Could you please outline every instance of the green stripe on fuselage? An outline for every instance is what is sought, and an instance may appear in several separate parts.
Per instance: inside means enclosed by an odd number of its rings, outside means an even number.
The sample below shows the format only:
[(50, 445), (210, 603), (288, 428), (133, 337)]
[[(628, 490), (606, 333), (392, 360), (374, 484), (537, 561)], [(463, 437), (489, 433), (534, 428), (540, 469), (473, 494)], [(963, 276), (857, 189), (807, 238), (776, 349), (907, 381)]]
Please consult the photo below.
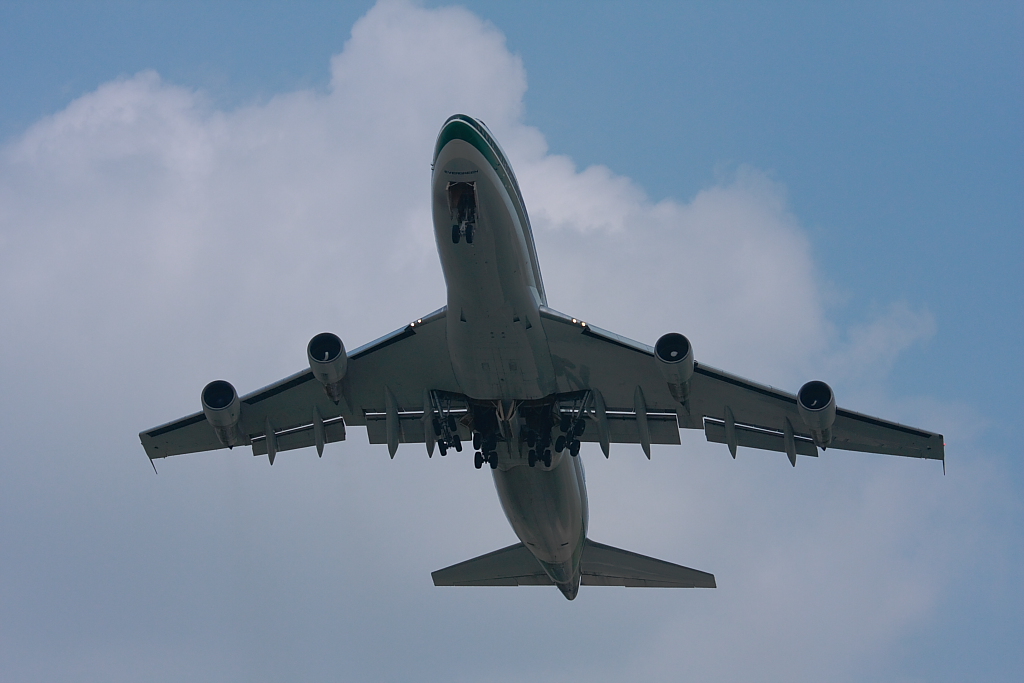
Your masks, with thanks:
[(470, 144), (482, 154), (498, 175), (513, 202), (521, 224), (525, 232), (533, 268), (535, 282), (542, 300), (546, 303), (546, 296), (540, 274), (532, 231), (525, 205), (516, 178), (503, 152), (484, 124), (470, 116), (462, 114), (457, 114), (450, 117), (443, 126), (436, 141), (433, 158), (432, 168), (436, 163), (441, 151), (447, 143), (453, 140), (461, 140)]

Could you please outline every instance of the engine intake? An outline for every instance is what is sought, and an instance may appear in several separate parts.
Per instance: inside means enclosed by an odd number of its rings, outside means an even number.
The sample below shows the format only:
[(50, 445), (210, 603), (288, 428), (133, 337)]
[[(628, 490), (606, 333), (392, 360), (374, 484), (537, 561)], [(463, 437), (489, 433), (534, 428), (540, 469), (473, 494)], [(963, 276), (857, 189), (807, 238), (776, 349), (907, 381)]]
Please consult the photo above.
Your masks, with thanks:
[(214, 430), (220, 442), (225, 446), (231, 447), (244, 444), (246, 440), (244, 435), (239, 428), (241, 416), (241, 406), (239, 398), (233, 386), (229, 382), (222, 380), (216, 380), (209, 383), (202, 391), (201, 398), (202, 408), (207, 420)]
[(307, 355), (310, 366), (316, 379), (322, 383), (328, 396), (333, 402), (338, 403), (341, 398), (341, 383), (347, 371), (347, 365), (348, 357), (341, 339), (333, 333), (325, 332), (312, 337), (307, 347)]
[(665, 379), (674, 398), (681, 403), (685, 404), (688, 400), (689, 390), (689, 383), (694, 371), (694, 360), (692, 347), (689, 341), (684, 335), (677, 333), (668, 333), (659, 338), (655, 346), (655, 357), (658, 368)]
[(802, 420), (811, 431), (811, 435), (816, 445), (823, 449), (830, 445), (832, 438), (832, 426), (836, 417), (836, 406), (834, 393), (829, 385), (824, 382), (815, 380), (804, 384), (799, 391), (797, 398), (798, 411)]

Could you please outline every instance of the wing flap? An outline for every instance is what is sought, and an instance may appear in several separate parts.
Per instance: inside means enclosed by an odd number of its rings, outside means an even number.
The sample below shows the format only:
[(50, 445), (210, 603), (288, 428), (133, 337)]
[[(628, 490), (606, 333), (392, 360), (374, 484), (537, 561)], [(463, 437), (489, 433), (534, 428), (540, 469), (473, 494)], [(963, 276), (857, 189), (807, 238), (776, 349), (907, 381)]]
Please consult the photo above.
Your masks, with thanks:
[[(736, 428), (737, 445), (763, 450), (785, 452), (785, 438), (782, 432), (745, 425), (737, 424)], [(704, 422), (706, 439), (710, 442), (728, 444), (724, 422), (707, 417)], [(818, 453), (815, 445), (810, 438), (794, 434), (794, 442), (797, 454), (807, 456), (817, 457)]]
[[(311, 423), (304, 426), (284, 431), (275, 431), (277, 442), (277, 448), (278, 452), (314, 446), (316, 442), (314, 427)], [(329, 421), (324, 421), (324, 443), (332, 443), (346, 440), (346, 426), (343, 418), (339, 417)], [(265, 435), (252, 438), (252, 451), (254, 456), (264, 455), (268, 454)]]
[[(609, 442), (614, 443), (628, 443), (637, 444), (641, 443), (640, 435), (636, 413), (608, 413), (606, 417), (609, 434)], [(648, 413), (647, 418), (652, 444), (677, 445), (681, 444), (676, 413)], [(578, 437), (581, 442), (598, 442), (600, 438), (597, 427), (592, 426)]]

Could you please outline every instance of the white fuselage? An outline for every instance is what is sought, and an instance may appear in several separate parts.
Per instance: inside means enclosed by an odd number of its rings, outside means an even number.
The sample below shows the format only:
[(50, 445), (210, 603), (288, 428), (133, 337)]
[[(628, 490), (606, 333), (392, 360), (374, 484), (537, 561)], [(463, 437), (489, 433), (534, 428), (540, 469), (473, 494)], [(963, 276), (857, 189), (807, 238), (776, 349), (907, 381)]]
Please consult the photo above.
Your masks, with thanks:
[[(432, 207), (436, 242), (447, 287), (447, 341), (454, 372), (463, 394), (477, 402), (491, 402), (506, 414), (520, 402), (552, 398), (556, 392), (556, 377), (539, 311), (546, 302), (529, 223), (516, 182), (502, 152), (481, 123), (467, 117), (451, 117), (440, 133), (432, 177)], [(514, 435), (500, 444), (498, 467), (493, 470), (494, 481), (504, 512), (518, 537), (540, 562), (552, 580), (569, 598), (574, 597), (580, 581), (579, 564), (589, 516), (581, 458), (556, 453), (549, 466), (529, 467), (522, 453), (525, 446)], [(459, 207), (473, 205), (472, 223), (468, 228)]]

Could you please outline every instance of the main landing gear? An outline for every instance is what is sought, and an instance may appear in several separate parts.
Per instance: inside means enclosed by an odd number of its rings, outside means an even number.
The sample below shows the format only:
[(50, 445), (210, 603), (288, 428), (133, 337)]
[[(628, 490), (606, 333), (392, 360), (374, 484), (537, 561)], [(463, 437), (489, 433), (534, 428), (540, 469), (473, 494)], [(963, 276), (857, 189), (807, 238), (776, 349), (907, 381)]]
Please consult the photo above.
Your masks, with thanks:
[(538, 462), (542, 462), (546, 467), (550, 467), (552, 460), (550, 430), (550, 424), (545, 430), (542, 426), (541, 430), (529, 429), (526, 434), (526, 442), (530, 449), (528, 453), (528, 463), (530, 467), (535, 467)]
[(562, 415), (560, 420), (559, 429), (564, 433), (556, 438), (555, 445), (555, 450), (560, 453), (567, 448), (571, 456), (576, 457), (580, 450), (581, 444), (579, 438), (584, 432), (586, 427), (586, 423), (581, 417), (574, 420), (568, 415)]
[(431, 421), (437, 446), (441, 456), (445, 456), (449, 448), (453, 448), (457, 452), (462, 452), (462, 445), (461, 438), (458, 432), (458, 422), (451, 412), (451, 398), (442, 398), (438, 393), (431, 391), (430, 396), (430, 409), (433, 414)]
[(475, 431), (473, 435), (473, 446), (477, 451), (474, 457), (474, 464), (477, 469), (481, 469), (485, 462), (489, 464), (492, 469), (497, 469), (497, 437), (493, 432), (485, 435)]

